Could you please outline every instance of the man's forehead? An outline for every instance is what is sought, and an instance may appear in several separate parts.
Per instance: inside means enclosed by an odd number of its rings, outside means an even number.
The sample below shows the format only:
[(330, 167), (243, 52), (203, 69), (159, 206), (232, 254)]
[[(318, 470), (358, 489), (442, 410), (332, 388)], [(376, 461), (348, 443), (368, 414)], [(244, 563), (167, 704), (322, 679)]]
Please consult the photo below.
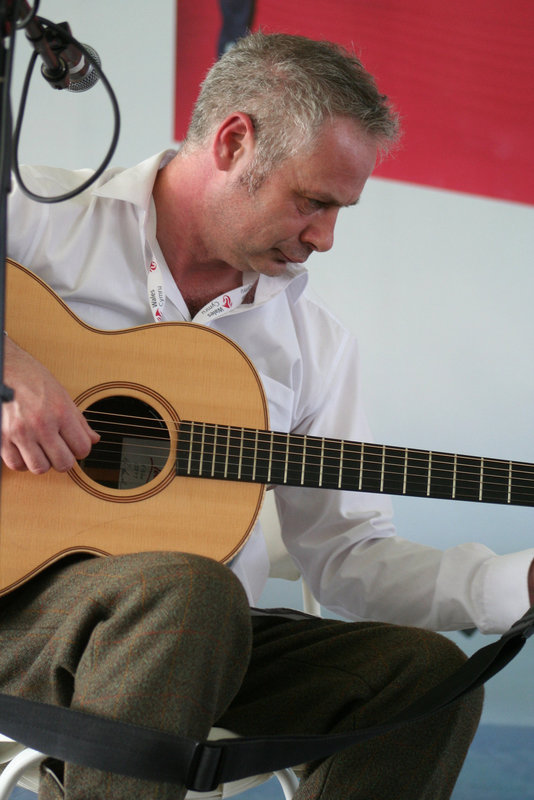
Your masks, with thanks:
[(323, 126), (321, 133), (315, 139), (313, 145), (294, 160), (298, 178), (299, 190), (315, 199), (328, 205), (342, 207), (353, 206), (357, 204), (365, 183), (374, 167), (378, 150), (377, 142), (373, 137), (366, 133), (352, 120), (338, 118)]

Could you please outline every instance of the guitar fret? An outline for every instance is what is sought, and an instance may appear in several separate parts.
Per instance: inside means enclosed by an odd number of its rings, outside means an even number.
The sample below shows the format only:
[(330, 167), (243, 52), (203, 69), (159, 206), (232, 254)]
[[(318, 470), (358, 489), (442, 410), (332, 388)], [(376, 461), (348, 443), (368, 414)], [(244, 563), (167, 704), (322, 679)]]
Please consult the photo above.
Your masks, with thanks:
[(516, 463), (517, 474), (515, 490), (515, 497), (513, 492), (512, 495), (512, 503), (521, 504), (525, 505), (526, 498), (530, 499), (529, 505), (533, 505), (534, 487), (534, 465), (530, 464), (523, 464)]
[(512, 488), (510, 468), (510, 462), (493, 461), (488, 459), (481, 459), (480, 464), (480, 493), (478, 499), (481, 502), (487, 502), (508, 503), (513, 500), (511, 493)]
[(432, 451), (430, 451), (428, 455), (428, 474), (427, 485), (426, 494), (428, 498), (430, 495), (431, 487), (431, 483), (432, 461)]
[(223, 426), (215, 425), (214, 434), (214, 450), (212, 456), (212, 470), (211, 477), (219, 479), (224, 478), (225, 474), (226, 463), (227, 429)]
[(188, 460), (187, 467), (187, 475), (191, 475), (192, 453), (193, 434), (194, 432), (194, 424), (193, 422), (190, 429), (191, 433), (190, 438), (190, 443)]
[(363, 480), (363, 470), (364, 448), (364, 444), (362, 441), (360, 448), (360, 460), (359, 475), (358, 490), (360, 491), (362, 490)]
[(227, 434), (225, 452), (224, 470), (223, 475), (225, 479), (228, 477), (229, 453), (230, 439), (229, 431), (227, 429)]
[(242, 475), (243, 461), (244, 434), (244, 428), (241, 428), (240, 445), (239, 459), (238, 476), (238, 480), (241, 480)]
[(406, 494), (412, 496), (426, 496), (427, 491), (428, 475), (427, 467), (428, 465), (428, 455), (419, 450), (408, 450), (406, 477)]
[(383, 449), (381, 445), (370, 444), (366, 443), (362, 448), (363, 452), (362, 477), (361, 486), (363, 491), (376, 492), (380, 492), (381, 480), (381, 467), (383, 456)]
[(457, 469), (456, 498), (463, 500), (478, 501), (479, 489), (480, 460), (474, 457), (462, 456), (457, 456)]
[(332, 489), (343, 488), (345, 474), (347, 474), (350, 483), (350, 469), (344, 469), (347, 465), (347, 461), (345, 457), (347, 453), (343, 440), (331, 440), (325, 439), (323, 449), (323, 459), (322, 486)]
[(267, 478), (267, 483), (271, 483), (272, 466), (273, 446), (273, 442), (274, 432), (271, 432), (270, 438), (269, 453), (268, 473)]
[(456, 493), (457, 471), (457, 454), (455, 454), (454, 457), (453, 478), (453, 484), (452, 499), (456, 499)]
[(189, 462), (189, 456), (191, 448), (191, 423), (182, 422), (179, 428), (178, 443), (176, 457), (176, 470), (177, 474), (187, 474), (187, 466)]
[(508, 463), (508, 494), (506, 502), (511, 504), (512, 500), (512, 463), (510, 460)]
[(260, 482), (267, 484), (271, 482), (271, 460), (269, 456), (270, 449), (269, 444), (272, 440), (272, 434), (267, 431), (259, 431), (257, 437), (255, 448), (255, 461), (254, 480)]
[(303, 486), (306, 479), (304, 468), (305, 458), (305, 436), (290, 434), (283, 434), (279, 444), (281, 452), (284, 457), (284, 470), (283, 481), (285, 485), (299, 486)]
[(306, 465), (306, 453), (307, 441), (307, 437), (308, 436), (304, 435), (303, 440), (303, 453), (301, 473), (300, 483), (302, 487), (304, 485)]
[(407, 455), (405, 450), (383, 446), (382, 448), (381, 471), (380, 492), (395, 494), (402, 494), (406, 492), (406, 481)]
[(211, 478), (215, 477), (216, 452), (218, 433), (218, 426), (216, 423), (214, 426), (214, 444), (212, 457), (211, 472)]
[(407, 480), (408, 458), (408, 448), (404, 448), (404, 464), (403, 477), (402, 494), (404, 495), (406, 494)]
[(253, 462), (253, 466), (252, 481), (255, 482), (256, 478), (257, 455), (258, 449), (258, 443), (259, 431), (256, 431), (255, 436), (254, 451)]
[(341, 489), (342, 483), (343, 470), (344, 448), (344, 440), (341, 441), (340, 450), (339, 470), (338, 479), (338, 489)]
[(320, 486), (321, 472), (320, 442), (319, 438), (307, 436), (305, 439), (305, 468), (301, 476), (303, 480), (302, 485), (309, 486)]
[(324, 458), (324, 449), (325, 441), (323, 438), (321, 441), (320, 470), (319, 473), (319, 487), (322, 487), (323, 483)]
[(202, 422), (201, 445), (200, 457), (199, 468), (199, 476), (203, 475), (202, 474), (203, 468), (204, 453), (205, 439), (205, 434), (206, 424)]
[(300, 462), (301, 446), (299, 439), (286, 433), (276, 433), (273, 438), (272, 445), (273, 465), (272, 463), (271, 477), (272, 483), (284, 485), (298, 483), (298, 468), (296, 472), (292, 469), (294, 462), (297, 462), (297, 468)]

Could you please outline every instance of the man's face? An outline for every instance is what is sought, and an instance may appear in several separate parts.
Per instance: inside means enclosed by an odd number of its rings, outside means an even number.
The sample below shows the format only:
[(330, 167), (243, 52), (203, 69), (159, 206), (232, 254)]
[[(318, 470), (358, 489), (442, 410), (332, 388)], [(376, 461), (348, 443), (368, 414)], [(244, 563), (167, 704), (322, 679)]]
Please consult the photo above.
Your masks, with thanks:
[(336, 118), (331, 122), (327, 122), (313, 146), (294, 157), (287, 159), (269, 173), (259, 188), (251, 194), (242, 179), (247, 167), (245, 162), (233, 174), (218, 210), (215, 231), (220, 258), (239, 271), (252, 271), (269, 275), (278, 275), (285, 271), (287, 262), (304, 262), (313, 251), (327, 251), (333, 245), (334, 228), (340, 208), (356, 204), (375, 163), (377, 151), (376, 142), (350, 119)]

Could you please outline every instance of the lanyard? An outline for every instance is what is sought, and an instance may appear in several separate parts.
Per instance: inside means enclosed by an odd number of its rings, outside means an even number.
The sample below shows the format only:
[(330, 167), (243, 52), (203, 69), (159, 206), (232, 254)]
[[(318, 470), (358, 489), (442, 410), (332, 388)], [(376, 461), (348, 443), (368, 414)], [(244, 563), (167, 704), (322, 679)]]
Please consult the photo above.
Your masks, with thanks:
[(195, 316), (195, 321), (201, 324), (208, 324), (212, 319), (226, 314), (235, 307), (240, 305), (244, 296), (249, 292), (255, 281), (251, 280), (245, 284), (219, 296), (206, 304)]
[[(208, 324), (212, 319), (222, 316), (241, 304), (244, 297), (255, 283), (256, 275), (243, 285), (223, 294), (207, 303), (195, 316), (195, 321), (201, 324)], [(166, 301), (166, 296), (163, 271), (156, 258), (152, 255), (147, 272), (147, 291), (149, 304), (154, 321), (158, 323), (164, 320), (164, 312)]]

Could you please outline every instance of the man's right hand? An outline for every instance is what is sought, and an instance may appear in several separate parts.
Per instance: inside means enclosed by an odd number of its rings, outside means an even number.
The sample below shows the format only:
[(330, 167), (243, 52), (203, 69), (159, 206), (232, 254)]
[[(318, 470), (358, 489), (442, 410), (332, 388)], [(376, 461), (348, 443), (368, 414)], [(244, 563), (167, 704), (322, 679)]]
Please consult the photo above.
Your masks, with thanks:
[(73, 466), (76, 460), (87, 456), (93, 445), (101, 438), (89, 425), (66, 391), (43, 365), (5, 336), (5, 368), (4, 383), (14, 390), (14, 399), (2, 406), (2, 442), (1, 453), (4, 463), (13, 470), (28, 470), (35, 474), (45, 473), (51, 468), (64, 473)]

